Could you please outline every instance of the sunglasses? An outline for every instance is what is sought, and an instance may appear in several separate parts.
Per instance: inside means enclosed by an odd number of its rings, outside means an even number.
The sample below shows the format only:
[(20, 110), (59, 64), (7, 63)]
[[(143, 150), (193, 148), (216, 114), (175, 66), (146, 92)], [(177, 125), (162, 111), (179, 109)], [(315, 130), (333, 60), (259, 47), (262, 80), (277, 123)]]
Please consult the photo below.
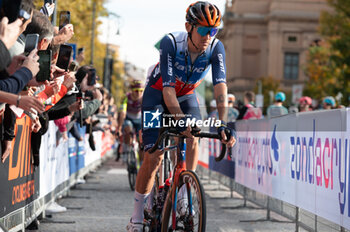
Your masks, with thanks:
[(141, 89), (132, 89), (132, 91), (137, 92), (143, 92), (145, 90)]
[(216, 27), (207, 27), (201, 26), (203, 27), (199, 27), (198, 26), (197, 31), (201, 36), (205, 36), (209, 33), (210, 36), (212, 37), (216, 35), (219, 29)]

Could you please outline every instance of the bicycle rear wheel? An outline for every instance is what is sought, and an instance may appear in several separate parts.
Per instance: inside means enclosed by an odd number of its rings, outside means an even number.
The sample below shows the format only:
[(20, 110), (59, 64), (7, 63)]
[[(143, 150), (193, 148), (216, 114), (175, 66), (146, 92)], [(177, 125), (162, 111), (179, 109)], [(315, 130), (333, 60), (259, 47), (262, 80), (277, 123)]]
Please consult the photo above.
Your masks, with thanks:
[[(204, 189), (200, 183), (199, 179), (193, 171), (187, 170), (180, 174), (178, 186), (172, 186), (172, 188), (177, 188), (175, 199), (176, 199), (175, 203), (176, 207), (173, 211), (174, 206), (172, 204), (172, 195), (173, 191), (169, 191), (169, 193), (166, 199), (164, 206), (162, 220), (162, 232), (179, 231), (204, 232), (206, 225), (206, 209)], [(186, 189), (186, 191), (183, 191), (182, 187)]]
[(128, 157), (127, 165), (128, 175), (129, 185), (131, 190), (134, 191), (135, 189), (136, 180), (137, 172), (137, 167), (135, 151), (133, 149), (129, 152)]

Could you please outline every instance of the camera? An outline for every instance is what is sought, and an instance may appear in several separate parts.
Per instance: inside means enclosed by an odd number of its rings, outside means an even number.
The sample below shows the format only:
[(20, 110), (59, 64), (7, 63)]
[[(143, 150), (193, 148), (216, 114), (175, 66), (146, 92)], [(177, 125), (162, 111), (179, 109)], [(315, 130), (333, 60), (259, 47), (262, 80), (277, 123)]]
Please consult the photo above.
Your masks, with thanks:
[(30, 19), (31, 15), (32, 12), (29, 12), (29, 9), (25, 9), (25, 7), (22, 3), (22, 0), (2, 0), (4, 1), (0, 1), (0, 19), (4, 18), (2, 17), (6, 17), (9, 19), (9, 23), (11, 23), (18, 19), (19, 18), (23, 19), (23, 23), (29, 19)]

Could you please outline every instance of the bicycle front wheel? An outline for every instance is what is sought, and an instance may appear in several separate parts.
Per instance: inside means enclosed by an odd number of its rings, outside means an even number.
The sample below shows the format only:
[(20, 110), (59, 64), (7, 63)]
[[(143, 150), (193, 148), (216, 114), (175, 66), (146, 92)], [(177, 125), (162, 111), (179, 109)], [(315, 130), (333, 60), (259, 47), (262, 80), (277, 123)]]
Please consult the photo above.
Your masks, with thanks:
[(172, 202), (172, 195), (173, 191), (169, 191), (169, 193), (166, 199), (163, 210), (162, 223), (162, 232), (179, 231), (204, 232), (206, 225), (206, 212), (205, 195), (204, 190), (197, 176), (193, 171), (187, 170), (180, 174), (178, 186), (172, 186), (172, 188), (176, 188), (174, 200), (174, 205)]

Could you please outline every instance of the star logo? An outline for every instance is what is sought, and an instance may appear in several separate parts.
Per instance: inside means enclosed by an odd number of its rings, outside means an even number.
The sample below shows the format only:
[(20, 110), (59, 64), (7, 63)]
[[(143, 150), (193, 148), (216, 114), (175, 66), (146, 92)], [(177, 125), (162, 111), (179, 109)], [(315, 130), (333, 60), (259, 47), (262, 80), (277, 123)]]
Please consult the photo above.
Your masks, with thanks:
[(161, 113), (159, 109), (155, 110), (157, 111), (144, 111), (143, 114), (143, 127), (146, 128), (160, 128), (161, 126), (161, 119), (162, 111)]
[(157, 111), (153, 113), (151, 113), (153, 116), (151, 120), (152, 121), (157, 118), (158, 120), (158, 117), (163, 113), (159, 112), (159, 109), (157, 109)]

